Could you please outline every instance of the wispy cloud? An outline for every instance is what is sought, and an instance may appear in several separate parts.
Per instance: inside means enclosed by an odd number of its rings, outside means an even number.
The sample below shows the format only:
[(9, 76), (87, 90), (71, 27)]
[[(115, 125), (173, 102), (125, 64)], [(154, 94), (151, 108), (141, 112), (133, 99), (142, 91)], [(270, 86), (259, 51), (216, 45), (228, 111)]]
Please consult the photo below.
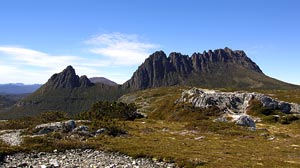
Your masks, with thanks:
[(98, 54), (105, 57), (112, 62), (113, 65), (137, 65), (143, 62), (149, 55), (153, 50), (158, 48), (159, 45), (147, 42), (146, 42), (139, 36), (135, 34), (109, 33), (111, 34), (102, 34), (97, 36), (90, 39), (84, 42), (92, 47), (88, 50), (94, 54)]
[[(29, 83), (42, 83), (46, 82), (52, 74), (62, 71), (67, 65), (73, 65), (79, 75), (86, 75), (90, 77), (101, 76), (111, 79), (118, 83), (122, 83), (129, 79), (132, 74), (130, 73), (129, 69), (143, 62), (145, 58), (147, 58), (152, 51), (158, 47), (158, 45), (146, 42), (138, 35), (132, 35), (117, 33), (113, 33), (109, 34), (104, 34), (96, 36), (84, 42), (89, 46), (82, 46), (82, 50), (86, 51), (86, 47), (88, 47), (88, 53), (84, 53), (84, 55), (64, 55), (54, 54), (20, 46), (4, 45), (0, 45), (0, 77), (1, 75), (0, 83), (20, 82)], [(92, 54), (94, 56), (88, 56)]]
[(4, 56), (8, 56), (12, 61), (13, 59), (15, 64), (20, 64), (33, 66), (49, 68), (57, 67), (61, 67), (65, 66), (65, 62), (71, 64), (82, 58), (75, 56), (64, 56), (62, 55), (58, 56), (52, 55), (42, 52), (30, 49), (20, 47), (8, 46), (0, 46), (0, 53), (4, 53)]
[(67, 66), (70, 65), (76, 66), (75, 67), (80, 70), (84, 70), (79, 74), (84, 74), (95, 75), (99, 73), (94, 67), (96, 66), (100, 67), (105, 65), (106, 62), (97, 61), (93, 60), (89, 60), (83, 57), (76, 56), (58, 55), (53, 55), (43, 52), (35, 50), (17, 46), (0, 46), (0, 75), (3, 77), (1, 83), (15, 82), (36, 83), (43, 83), (53, 74), (59, 72)]

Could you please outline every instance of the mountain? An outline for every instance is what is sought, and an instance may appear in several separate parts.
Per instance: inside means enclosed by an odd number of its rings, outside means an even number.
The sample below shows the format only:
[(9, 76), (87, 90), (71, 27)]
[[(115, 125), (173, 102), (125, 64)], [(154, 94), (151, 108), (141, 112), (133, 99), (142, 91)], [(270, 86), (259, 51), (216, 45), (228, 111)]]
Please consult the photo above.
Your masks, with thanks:
[(113, 86), (108, 85), (100, 83), (93, 83), (85, 76), (80, 77), (76, 75), (75, 71), (72, 66), (69, 66), (61, 72), (53, 75), (48, 81), (35, 92), (16, 104), (9, 112), (1, 114), (0, 118), (17, 118), (19, 117), (36, 115), (43, 112), (48, 111), (64, 111), (70, 114), (70, 115), (74, 115), (87, 110), (91, 107), (91, 105), (97, 101), (104, 100), (111, 101), (116, 100), (122, 95), (124, 91), (119, 85)]
[(81, 76), (80, 79), (78, 75), (76, 75), (75, 71), (72, 66), (68, 66), (68, 67), (61, 72), (62, 73), (55, 74), (50, 78), (46, 84), (41, 87), (42, 90), (45, 91), (49, 91), (61, 89), (67, 89), (82, 88), (86, 88), (94, 86), (94, 83), (91, 82), (87, 77), (88, 76)]
[(111, 101), (116, 100), (121, 96), (126, 93), (144, 89), (178, 85), (183, 86), (194, 86), (208, 88), (245, 89), (299, 89), (299, 86), (286, 83), (266, 76), (258, 66), (241, 50), (233, 50), (225, 48), (201, 53), (195, 53), (189, 56), (174, 52), (170, 53), (168, 57), (163, 51), (158, 51), (149, 56), (138, 68), (130, 79), (122, 85), (113, 85), (95, 82), (97, 78), (92, 79), (92, 81), (85, 76), (78, 76), (72, 66), (69, 66), (61, 72), (53, 75), (48, 81), (35, 92), (18, 103), (8, 112), (1, 115), (0, 118), (11, 118), (34, 115), (38, 114), (45, 111), (64, 111), (72, 115), (88, 110), (93, 103), (100, 100), (104, 100)]
[(102, 83), (107, 85), (114, 86), (119, 85), (116, 83), (115, 82), (103, 77), (93, 77), (88, 79), (93, 83)]
[(19, 94), (32, 93), (38, 89), (41, 85), (40, 84), (26, 85), (22, 83), (11, 83), (7, 84), (0, 84), (0, 94)]
[(266, 76), (259, 67), (248, 57), (244, 51), (240, 50), (236, 50), (234, 51), (226, 47), (225, 49), (209, 50), (208, 52), (204, 51), (203, 53), (194, 53), (191, 57), (174, 52), (170, 53), (168, 57), (166, 55), (163, 51), (158, 51), (154, 53), (141, 65), (138, 68), (134, 73), (130, 80), (129, 80), (123, 84), (123, 88), (134, 90), (139, 90), (148, 88), (152, 88), (164, 86), (181, 85), (196, 86), (208, 88), (261, 88), (276, 89), (285, 88), (283, 89), (298, 87), (298, 86), (289, 84)]

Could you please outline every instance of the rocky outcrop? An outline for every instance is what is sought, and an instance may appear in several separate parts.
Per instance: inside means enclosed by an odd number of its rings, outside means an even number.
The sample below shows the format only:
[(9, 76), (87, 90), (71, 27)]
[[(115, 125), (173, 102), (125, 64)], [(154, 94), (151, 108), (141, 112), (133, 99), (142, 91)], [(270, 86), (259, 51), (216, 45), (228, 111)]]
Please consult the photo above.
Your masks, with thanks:
[(279, 110), (286, 114), (300, 114), (300, 105), (295, 103), (290, 103), (277, 100), (262, 94), (257, 93), (241, 92), (224, 92), (213, 90), (201, 89), (195, 88), (191, 88), (193, 89), (183, 91), (181, 97), (177, 99), (175, 103), (190, 103), (196, 107), (207, 108), (213, 106), (215, 106), (225, 113), (220, 118), (213, 120), (219, 122), (228, 122), (227, 117), (231, 118), (237, 125), (246, 126), (255, 129), (255, 122), (247, 113), (250, 103), (253, 99), (260, 101), (263, 107), (272, 110)]
[(175, 103), (182, 102), (188, 102), (192, 104), (197, 107), (203, 107), (216, 106), (222, 110), (235, 114), (246, 114), (247, 108), (251, 100), (255, 99), (260, 101), (264, 107), (273, 110), (279, 110), (286, 114), (295, 113), (300, 113), (300, 105), (295, 103), (290, 103), (277, 100), (262, 94), (257, 93), (241, 92), (224, 92), (212, 90), (194, 88), (192, 89), (183, 91), (182, 95)]
[(85, 88), (90, 87), (94, 85), (86, 76), (78, 77), (80, 76), (76, 75), (75, 71), (72, 66), (69, 66), (60, 73), (54, 74), (48, 81), (45, 85), (43, 85), (41, 89), (45, 90), (43, 91), (48, 91), (60, 89), (71, 89), (80, 87), (84, 87)]
[[(57, 122), (42, 124), (38, 125), (33, 129), (34, 135), (44, 135), (53, 132), (63, 132), (67, 134), (72, 135), (75, 137), (74, 135), (77, 135), (80, 137), (79, 138), (83, 136), (84, 137), (91, 137), (99, 135), (104, 133), (108, 133), (108, 130), (105, 128), (99, 128), (99, 129), (95, 131), (89, 130), (91, 129), (87, 126), (83, 125), (79, 125), (80, 123), (91, 122), (87, 120), (77, 120), (79, 121), (70, 120), (68, 121)], [(0, 137), (1, 139), (1, 135)]]
[(69, 132), (75, 129), (76, 128), (76, 124), (74, 120), (70, 120), (68, 121), (62, 122), (58, 122), (42, 124), (36, 126), (34, 130), (35, 133), (36, 131), (38, 135), (46, 134), (48, 133), (57, 131), (62, 130), (66, 132)]

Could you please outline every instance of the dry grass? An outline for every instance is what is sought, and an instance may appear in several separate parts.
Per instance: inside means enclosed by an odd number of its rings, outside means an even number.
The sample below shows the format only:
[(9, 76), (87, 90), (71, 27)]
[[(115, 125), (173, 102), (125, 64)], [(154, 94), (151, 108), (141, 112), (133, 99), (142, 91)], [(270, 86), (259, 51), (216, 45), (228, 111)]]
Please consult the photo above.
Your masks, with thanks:
[[(299, 122), (294, 122), (288, 125), (284, 125), (279, 123), (268, 123), (270, 122), (257, 123), (257, 131), (251, 131), (243, 127), (239, 127), (229, 123), (217, 123), (212, 121), (210, 116), (206, 119), (202, 118), (194, 120), (190, 118), (195, 118), (194, 113), (190, 112), (192, 117), (188, 117), (181, 120), (173, 120), (169, 118), (173, 112), (180, 109), (179, 107), (174, 107), (174, 101), (179, 97), (182, 88), (174, 87), (168, 88), (160, 88), (138, 92), (132, 95), (142, 108), (142, 102), (147, 102), (147, 107), (143, 107), (149, 118), (140, 119), (133, 121), (116, 121), (116, 125), (122, 125), (122, 127), (127, 133), (126, 135), (118, 136), (101, 135), (96, 137), (86, 138), (72, 138), (66, 135), (56, 133), (41, 137), (28, 137), (20, 147), (10, 147), (0, 142), (0, 154), (19, 151), (51, 151), (54, 149), (89, 148), (103, 150), (116, 151), (127, 154), (134, 157), (145, 157), (170, 162), (175, 162), (178, 166), (193, 167), (300, 167), (300, 139)], [(90, 123), (89, 127), (96, 127)], [(178, 114), (182, 115), (179, 110)]]

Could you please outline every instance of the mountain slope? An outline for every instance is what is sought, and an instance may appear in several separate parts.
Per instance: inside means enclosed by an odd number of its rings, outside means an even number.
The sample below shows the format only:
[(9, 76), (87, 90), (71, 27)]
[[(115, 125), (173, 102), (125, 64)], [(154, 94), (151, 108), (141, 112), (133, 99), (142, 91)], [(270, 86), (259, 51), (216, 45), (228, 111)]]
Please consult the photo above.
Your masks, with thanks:
[(211, 50), (207, 52), (205, 50), (202, 54), (198, 53), (194, 53), (191, 57), (177, 53), (171, 53), (168, 58), (163, 51), (158, 51), (154, 53), (148, 58), (145, 61), (134, 73), (131, 79), (124, 83), (123, 87), (132, 90), (136, 90), (159, 87), (163, 86), (182, 85), (197, 86), (209, 88), (275, 88), (293, 88), (297, 86), (282, 82), (264, 75), (261, 69), (249, 58), (247, 56), (244, 51), (239, 50), (233, 51), (228, 48), (223, 49)]
[(115, 82), (103, 77), (93, 77), (88, 79), (93, 83), (102, 83), (107, 85), (114, 86), (119, 85), (116, 83)]
[(43, 112), (48, 111), (64, 111), (72, 115), (78, 114), (78, 113), (89, 109), (92, 104), (97, 101), (102, 100), (109, 100), (107, 101), (117, 100), (123, 93), (122, 89), (118, 86), (111, 86), (99, 83), (95, 84), (93, 83), (85, 76), (80, 77), (76, 75), (75, 70), (70, 65), (60, 73), (55, 74), (38, 90), (20, 102), (16, 104), (14, 108), (8, 113), (3, 113), (0, 118), (13, 118), (25, 116), (29, 116), (36, 115)]

